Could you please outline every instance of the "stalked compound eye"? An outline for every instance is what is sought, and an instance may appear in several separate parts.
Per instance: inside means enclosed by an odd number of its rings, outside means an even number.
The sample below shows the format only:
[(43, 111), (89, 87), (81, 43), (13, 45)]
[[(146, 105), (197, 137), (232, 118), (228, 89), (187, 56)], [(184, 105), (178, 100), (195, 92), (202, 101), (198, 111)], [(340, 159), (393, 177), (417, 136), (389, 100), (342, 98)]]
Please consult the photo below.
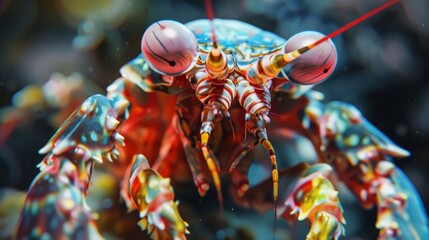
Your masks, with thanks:
[[(328, 39), (306, 52), (290, 63), (283, 69), (283, 72), (289, 80), (295, 83), (305, 85), (312, 85), (320, 83), (327, 79), (333, 72), (337, 63), (337, 52), (334, 44), (330, 39)], [(284, 53), (290, 52), (312, 44), (326, 36), (316, 31), (304, 31), (293, 36), (286, 42), (284, 49)]]
[(198, 43), (193, 33), (185, 26), (179, 22), (168, 20), (162, 20), (164, 21), (159, 21), (151, 25), (145, 32), (142, 38), (141, 48), (144, 56), (153, 70), (163, 75), (176, 76), (184, 73), (193, 67), (197, 61), (198, 51)]

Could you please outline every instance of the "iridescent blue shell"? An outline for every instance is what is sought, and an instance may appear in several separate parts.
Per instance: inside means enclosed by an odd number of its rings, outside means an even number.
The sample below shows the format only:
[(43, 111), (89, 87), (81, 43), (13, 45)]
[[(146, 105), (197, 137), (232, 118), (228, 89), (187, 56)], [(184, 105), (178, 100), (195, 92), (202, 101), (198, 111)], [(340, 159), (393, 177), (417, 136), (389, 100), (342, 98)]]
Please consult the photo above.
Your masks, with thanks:
[[(223, 51), (230, 53), (238, 57), (240, 56), (245, 59), (251, 59), (280, 49), (285, 44), (286, 40), (272, 33), (265, 31), (254, 26), (237, 20), (215, 19), (214, 20), (215, 31), (218, 44)], [(194, 34), (198, 42), (200, 51), (205, 52), (209, 52), (212, 47), (212, 36), (210, 22), (208, 19), (200, 19), (202, 20), (197, 20), (187, 23), (186, 25)]]

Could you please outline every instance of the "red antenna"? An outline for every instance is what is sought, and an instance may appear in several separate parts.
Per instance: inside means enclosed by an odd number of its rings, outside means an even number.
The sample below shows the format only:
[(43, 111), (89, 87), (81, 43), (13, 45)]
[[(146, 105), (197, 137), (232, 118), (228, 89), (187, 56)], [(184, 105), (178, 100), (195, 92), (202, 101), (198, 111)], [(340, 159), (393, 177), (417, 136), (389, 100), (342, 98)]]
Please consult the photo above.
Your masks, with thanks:
[(401, 0), (391, 0), (376, 8), (356, 19), (342, 27), (330, 33), (326, 36), (313, 44), (312, 47), (316, 46), (330, 38), (332, 38), (344, 32), (358, 24), (378, 13), (395, 4), (399, 2)]
[(280, 59), (278, 64), (279, 68), (283, 68), (285, 65), (294, 60), (302, 54), (327, 40), (336, 36), (351, 28), (365, 20), (382, 11), (389, 7), (390, 7), (399, 2), (401, 0), (391, 0), (387, 2), (365, 14), (349, 23), (342, 27), (330, 33), (324, 37), (313, 43), (288, 53), (283, 54), (283, 59)]
[(205, 0), (205, 4), (208, 17), (209, 21), (210, 20), (212, 36), (213, 46), (215, 48), (219, 47), (217, 45), (217, 41), (215, 33), (214, 22), (214, 13), (212, 5), (211, 0)]

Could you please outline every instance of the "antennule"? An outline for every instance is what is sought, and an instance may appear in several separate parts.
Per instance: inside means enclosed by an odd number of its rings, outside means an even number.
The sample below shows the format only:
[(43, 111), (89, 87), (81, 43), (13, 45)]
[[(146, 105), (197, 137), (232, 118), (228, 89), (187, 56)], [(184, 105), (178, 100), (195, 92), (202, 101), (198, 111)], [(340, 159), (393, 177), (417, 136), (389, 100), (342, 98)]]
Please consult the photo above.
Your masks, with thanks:
[[(247, 75), (247, 79), (253, 82), (258, 83), (264, 83), (276, 76), (282, 71), (285, 66), (300, 56), (304, 53), (317, 45), (315, 43), (308, 45), (299, 49), (283, 54), (272, 54), (266, 55), (260, 58), (257, 62), (253, 63), (252, 67), (248, 70)], [(321, 40), (319, 44), (322, 42)]]
[(206, 60), (206, 69), (210, 77), (214, 79), (224, 78), (226, 76), (228, 68), (227, 63), (228, 61), (226, 55), (221, 49), (216, 46), (212, 48)]

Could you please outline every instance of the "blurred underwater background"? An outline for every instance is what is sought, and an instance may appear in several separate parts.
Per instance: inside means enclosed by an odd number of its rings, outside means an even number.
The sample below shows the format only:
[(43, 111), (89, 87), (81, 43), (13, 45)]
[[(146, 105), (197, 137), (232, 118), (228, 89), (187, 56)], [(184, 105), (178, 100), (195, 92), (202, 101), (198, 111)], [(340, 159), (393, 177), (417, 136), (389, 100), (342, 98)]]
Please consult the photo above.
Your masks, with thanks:
[[(196, 19), (207, 18), (204, 0), (96, 0), (92, 1), (44, 0), (0, 0), (0, 124), (5, 122), (0, 129), (0, 198), (22, 199), (22, 195), (10, 189), (26, 190), (39, 171), (36, 166), (43, 158), (38, 152), (72, 111), (87, 97), (95, 93), (104, 93), (104, 89), (119, 76), (119, 68), (140, 53), (140, 43), (144, 30), (157, 20), (170, 19), (185, 23)], [(429, 208), (429, 130), (429, 0), (405, 0), (332, 39), (338, 50), (338, 65), (331, 78), (314, 88), (324, 94), (327, 101), (336, 100), (348, 102), (356, 106), (368, 120), (400, 146), (412, 152), (410, 157), (395, 160), (395, 164), (401, 168), (410, 179), (422, 198), (425, 208)], [(313, 30), (328, 34), (385, 2), (366, 0), (217, 0), (213, 2), (215, 18), (238, 19), (287, 39), (300, 31)], [(226, 196), (225, 204), (226, 218), (229, 228), (219, 232), (218, 205), (215, 192), (211, 191), (202, 199), (191, 183), (175, 185), (176, 198), (180, 200), (184, 218), (191, 226), (191, 239), (261, 239), (271, 234), (273, 224), (272, 213), (261, 214), (253, 210), (242, 208)], [(340, 200), (345, 210), (346, 226), (346, 239), (374, 239), (377, 235), (375, 224), (376, 209), (364, 210), (348, 191), (339, 186)], [(132, 226), (128, 234), (140, 231), (132, 219), (119, 220), (115, 212), (110, 212), (111, 221), (99, 223), (107, 228), (117, 224), (118, 231), (126, 232), (128, 227)], [(282, 220), (278, 220), (277, 239), (289, 239), (290, 233), (298, 239), (302, 239), (301, 231), (293, 230)], [(17, 220), (0, 215), (0, 232), (11, 232), (10, 223)], [(101, 208), (110, 208), (120, 197), (110, 194), (103, 203), (93, 203)], [(13, 201), (0, 207), (0, 214), (18, 212)], [(292, 227), (307, 228), (304, 223)], [(100, 178), (108, 181), (109, 177), (101, 174)], [(111, 189), (115, 186), (104, 186)], [(8, 237), (0, 234), (0, 238)]]

